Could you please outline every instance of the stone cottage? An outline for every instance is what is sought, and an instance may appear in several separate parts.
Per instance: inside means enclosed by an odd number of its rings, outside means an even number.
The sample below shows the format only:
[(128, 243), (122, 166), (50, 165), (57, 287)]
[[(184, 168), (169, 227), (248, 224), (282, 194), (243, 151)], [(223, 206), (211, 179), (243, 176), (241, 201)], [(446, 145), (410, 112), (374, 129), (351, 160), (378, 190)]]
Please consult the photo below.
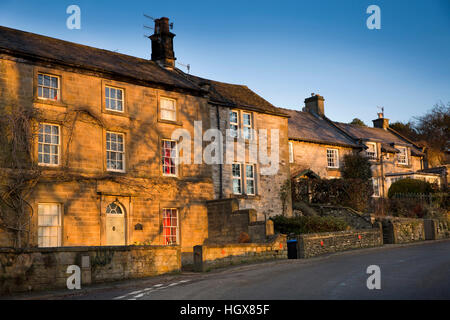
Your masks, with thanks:
[(386, 197), (390, 186), (395, 181), (408, 177), (425, 180), (432, 183), (441, 184), (441, 175), (431, 172), (426, 167), (425, 154), (419, 146), (401, 135), (389, 127), (389, 120), (384, 118), (384, 114), (380, 113), (378, 119), (373, 121), (375, 127), (371, 128), (357, 125), (334, 122), (325, 116), (324, 97), (313, 93), (312, 96), (306, 99), (303, 111), (285, 110), (291, 117), (289, 121), (289, 145), (292, 177), (313, 176), (327, 179), (340, 177), (340, 170), (345, 154), (361, 152), (370, 159), (373, 177), (374, 197)]
[[(32, 246), (47, 247), (72, 246), (114, 246), (138, 244), (165, 245), (181, 245), (184, 262), (192, 258), (193, 246), (201, 244), (208, 238), (208, 201), (227, 198), (239, 201), (239, 209), (253, 209), (259, 213), (258, 219), (264, 220), (267, 215), (278, 214), (283, 206), (279, 198), (280, 187), (289, 180), (288, 143), (287, 126), (288, 116), (244, 86), (228, 84), (199, 78), (184, 73), (176, 68), (172, 34), (167, 17), (155, 20), (155, 33), (150, 37), (152, 44), (152, 59), (147, 60), (4, 27), (0, 27), (0, 110), (3, 116), (19, 110), (36, 110), (36, 114), (30, 121), (34, 133), (30, 155), (23, 163), (29, 163), (39, 174), (39, 178), (28, 199), (31, 215), (29, 233), (23, 234)], [(228, 129), (237, 135), (232, 137), (233, 145), (242, 142), (243, 149), (235, 148), (237, 156), (231, 163), (218, 164), (196, 163), (194, 153), (186, 155), (186, 150), (180, 150), (180, 140), (172, 137), (175, 130), (182, 129), (192, 137), (196, 136), (196, 123), (201, 123), (202, 129), (217, 128), (226, 136)], [(275, 160), (278, 169), (270, 175), (261, 174), (265, 166), (247, 156), (251, 145), (260, 143), (255, 134), (256, 129), (267, 129), (270, 143), (271, 131), (278, 132), (279, 148), (268, 151), (280, 156)], [(17, 244), (12, 236), (17, 230), (3, 226), (0, 230), (0, 246), (10, 247)], [(4, 152), (0, 154), (1, 177), (11, 171), (10, 155)], [(200, 141), (201, 148), (205, 148), (209, 143)], [(186, 157), (191, 160), (187, 163), (178, 160)]]
[[(256, 210), (258, 220), (265, 220), (271, 216), (283, 213), (287, 215), (291, 215), (290, 195), (284, 204), (280, 192), (283, 186), (289, 183), (290, 179), (289, 152), (286, 147), (288, 143), (288, 114), (273, 105), (252, 91), (245, 85), (230, 84), (192, 76), (185, 75), (197, 85), (208, 90), (208, 102), (210, 106), (210, 118), (211, 126), (218, 129), (224, 138), (223, 153), (223, 164), (212, 164), (212, 175), (214, 186), (214, 199), (238, 199), (239, 209), (251, 209)], [(260, 152), (267, 152), (276, 163), (266, 164), (261, 163)], [(267, 132), (267, 150), (261, 145), (262, 139), (260, 129)], [(271, 149), (271, 138), (278, 140), (279, 147)], [(271, 172), (263, 172), (270, 166), (277, 167)], [(255, 153), (252, 157), (252, 146)], [(276, 134), (272, 138), (272, 133)]]

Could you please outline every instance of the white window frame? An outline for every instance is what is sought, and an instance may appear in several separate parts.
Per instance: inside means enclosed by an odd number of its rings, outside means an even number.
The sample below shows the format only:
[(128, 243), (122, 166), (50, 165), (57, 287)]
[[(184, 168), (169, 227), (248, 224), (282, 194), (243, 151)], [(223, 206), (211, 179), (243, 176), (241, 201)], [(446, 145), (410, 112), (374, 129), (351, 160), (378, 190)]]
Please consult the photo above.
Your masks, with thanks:
[[(176, 208), (163, 208), (162, 210), (163, 234), (163, 241), (165, 246), (174, 245), (178, 245), (179, 243), (179, 210)], [(176, 225), (172, 225), (173, 219), (171, 215), (170, 220), (171, 224), (169, 226), (165, 226), (166, 213), (170, 210), (172, 214), (175, 210), (176, 216)], [(175, 229), (175, 233), (176, 241), (174, 244), (172, 241), (168, 241), (168, 238), (172, 238), (173, 236), (171, 232), (170, 236), (165, 235), (165, 230), (166, 228), (173, 229)]]
[[(56, 167), (60, 165), (61, 154), (60, 149), (61, 151), (61, 126), (56, 124), (48, 123), (42, 122), (44, 123), (39, 123), (38, 144), (38, 165), (43, 166)], [(49, 143), (45, 142), (45, 135), (46, 137), (45, 129), (46, 125), (51, 127), (50, 140), (52, 141)], [(48, 154), (50, 157), (50, 163), (43, 162), (45, 154)], [(50, 149), (50, 153), (45, 153), (44, 154), (44, 150), (46, 145), (48, 145)], [(57, 146), (57, 154), (52, 153), (51, 148)], [(58, 128), (58, 135), (53, 134), (53, 127)], [(57, 163), (52, 163), (52, 156), (57, 156)], [(53, 143), (53, 137), (57, 135), (58, 142), (57, 144)], [(42, 153), (42, 162), (39, 158)], [(43, 128), (43, 133), (40, 132), (41, 127)], [(40, 141), (42, 135), (42, 142)], [(39, 150), (42, 149), (42, 151)]]
[[(61, 83), (61, 77), (59, 76), (49, 74), (40, 72), (37, 75), (37, 95), (38, 99), (43, 100), (56, 101), (60, 101)], [(57, 95), (55, 99), (43, 97), (45, 88), (49, 90), (56, 90)], [(50, 77), (50, 86), (46, 86), (43, 81), (43, 84), (39, 84), (39, 78), (41, 75), (44, 79), (46, 77)], [(57, 80), (58, 85), (56, 88), (52, 86), (51, 87), (51, 82), (52, 78), (58, 79)], [(39, 91), (40, 88), (41, 90), (42, 96), (40, 96)]]
[(371, 142), (367, 142), (366, 145), (369, 148), (369, 146), (369, 145), (374, 147), (373, 148), (374, 152), (368, 151), (369, 149), (368, 150), (366, 151), (367, 157), (371, 160), (376, 160), (378, 157), (377, 143)]
[(289, 161), (291, 164), (294, 163), (294, 153), (293, 142), (289, 142)]
[[(239, 138), (240, 134), (239, 135), (240, 127), (240, 114), (238, 110), (231, 110), (229, 114), (229, 120), (230, 132), (230, 136), (233, 138)], [(236, 115), (236, 122), (232, 122), (231, 118), (232, 118), (231, 116), (234, 112)], [(235, 125), (236, 129), (231, 128)], [(235, 134), (232, 133), (235, 132)]]
[[(252, 113), (244, 112), (242, 114), (242, 135), (245, 140), (253, 140), (253, 117)], [(245, 116), (248, 115), (250, 120), (250, 124), (245, 124)], [(249, 131), (249, 137), (246, 137), (245, 130), (248, 129)]]
[[(125, 107), (125, 93), (124, 89), (119, 88), (107, 85), (105, 87), (105, 108), (106, 110), (115, 112), (124, 113)], [(117, 106), (119, 101), (123, 105), (121, 110), (111, 108), (111, 101), (115, 101)], [(117, 99), (117, 92), (116, 94), (116, 98), (112, 98), (111, 95), (111, 90), (121, 91), (121, 99)], [(109, 98), (106, 93), (107, 89), (109, 89)], [(109, 108), (108, 105), (108, 101), (109, 103)]]
[[(176, 177), (178, 176), (178, 145), (177, 141), (168, 139), (162, 139), (161, 142), (161, 158), (162, 164), (161, 162), (162, 167), (161, 168), (163, 176)], [(164, 169), (165, 165), (165, 161), (163, 161), (167, 158), (169, 159), (173, 159), (173, 160), (175, 171), (175, 173), (166, 173)], [(172, 152), (170, 157), (166, 157), (165, 154), (165, 150), (166, 150), (165, 146), (165, 142), (169, 142), (175, 144), (174, 148), (171, 147)], [(175, 155), (173, 158), (172, 153), (174, 151)]]
[[(126, 134), (118, 132), (108, 131), (106, 133), (106, 165), (107, 171), (114, 172), (119, 172), (123, 173), (126, 172), (126, 146), (125, 135)], [(121, 154), (122, 156), (123, 169), (110, 168), (108, 162), (108, 154), (110, 153)], [(117, 146), (116, 150), (112, 149), (110, 144), (109, 150), (108, 147), (108, 134), (110, 135), (114, 135), (121, 136), (122, 140), (123, 149), (124, 150), (120, 151)], [(115, 162), (118, 162), (117, 157), (116, 158)], [(116, 145), (118, 142), (118, 140), (116, 140)]]
[[(177, 100), (172, 98), (164, 97), (160, 97), (160, 118), (161, 120), (177, 122)], [(163, 102), (164, 100), (173, 102), (174, 109), (163, 108)], [(174, 114), (174, 118), (172, 119), (167, 118), (163, 117), (163, 111), (169, 112)]]
[[(55, 203), (39, 203), (38, 206), (38, 247), (44, 247), (48, 248), (55, 247), (62, 247), (62, 208), (61, 204)], [(55, 215), (45, 215), (41, 213), (41, 206), (56, 206), (58, 212), (56, 225), (47, 223), (43, 221), (45, 216), (51, 217)], [(40, 239), (47, 238), (56, 238), (56, 245), (46, 246)], [(44, 234), (44, 230), (48, 229), (50, 228), (56, 228), (56, 236), (46, 236), (40, 234)]]
[[(400, 152), (397, 157), (398, 164), (403, 165), (407, 165), (409, 164), (408, 153), (408, 148), (406, 147), (397, 147), (397, 149), (402, 150), (404, 150), (404, 153)], [(405, 157), (402, 159), (403, 155)]]
[[(245, 164), (245, 176), (246, 194), (248, 195), (252, 195), (252, 196), (256, 195), (257, 191), (256, 182), (256, 165), (252, 164)], [(249, 193), (248, 186), (248, 181), (253, 181), (253, 193)], [(252, 167), (253, 175), (253, 177), (247, 177), (248, 167)]]
[[(240, 163), (233, 163), (232, 166), (232, 190), (233, 194), (238, 195), (242, 195), (243, 193), (243, 165)], [(235, 192), (234, 187), (234, 182), (235, 180), (239, 180), (240, 186), (240, 191), (239, 193)], [(239, 172), (240, 176), (238, 177), (234, 175), (233, 165), (234, 166), (235, 166), (238, 165), (239, 167)]]
[[(339, 167), (339, 149), (331, 148), (327, 148), (327, 167), (331, 169), (338, 169)], [(330, 154), (333, 154), (333, 158), (334, 166), (332, 165), (330, 165)]]
[(381, 196), (380, 187), (380, 183), (379, 178), (372, 178), (372, 184), (374, 192), (373, 195), (374, 198), (379, 198)]

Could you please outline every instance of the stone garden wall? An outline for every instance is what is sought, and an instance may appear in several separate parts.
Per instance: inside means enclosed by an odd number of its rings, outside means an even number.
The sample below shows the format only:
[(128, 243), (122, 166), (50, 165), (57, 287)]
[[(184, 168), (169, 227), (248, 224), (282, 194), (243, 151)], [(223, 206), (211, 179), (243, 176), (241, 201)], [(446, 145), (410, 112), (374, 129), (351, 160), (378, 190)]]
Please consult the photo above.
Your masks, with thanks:
[(299, 258), (309, 258), (329, 253), (364, 248), (382, 246), (383, 242), (382, 233), (380, 228), (375, 228), (369, 230), (369, 229), (349, 231), (308, 234), (297, 236), (297, 249)]
[(0, 249), (0, 295), (12, 293), (67, 288), (66, 281), (71, 274), (67, 274), (67, 266), (76, 265), (81, 268), (82, 279), (82, 285), (86, 285), (96, 283), (154, 276), (166, 273), (177, 272), (181, 270), (181, 250), (179, 246), (126, 246), (122, 247), (84, 247), (41, 249), (30, 249), (19, 251), (12, 249)]
[(425, 225), (423, 219), (402, 218), (394, 217), (386, 217), (381, 219), (382, 227), (383, 229), (384, 243), (389, 244), (395, 244), (408, 243), (418, 241), (422, 241), (426, 240), (425, 233)]
[(287, 239), (285, 235), (277, 235), (273, 240), (265, 243), (226, 244), (222, 245), (206, 245), (194, 247), (194, 270), (201, 272), (207, 271), (213, 269), (235, 264), (247, 263), (267, 260), (282, 259), (287, 259)]

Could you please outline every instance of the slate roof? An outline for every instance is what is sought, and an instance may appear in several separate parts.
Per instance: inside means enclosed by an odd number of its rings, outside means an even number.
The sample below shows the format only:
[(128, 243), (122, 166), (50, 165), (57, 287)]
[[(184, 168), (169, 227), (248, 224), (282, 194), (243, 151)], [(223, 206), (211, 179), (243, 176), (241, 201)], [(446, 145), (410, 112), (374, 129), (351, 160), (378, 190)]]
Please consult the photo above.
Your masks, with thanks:
[(395, 145), (402, 146), (406, 146), (410, 147), (413, 156), (422, 156), (425, 154), (420, 150), (413, 144), (402, 138), (391, 129), (383, 130), (385, 129), (367, 127), (356, 125), (337, 122), (334, 122), (337, 126), (356, 139), (360, 139), (366, 141), (380, 142), (382, 146), (386, 152), (399, 152), (395, 149)]
[(199, 86), (207, 85), (211, 102), (233, 108), (238, 108), (287, 117), (289, 116), (281, 109), (274, 106), (269, 102), (244, 85), (233, 84), (215, 81), (187, 74), (178, 69), (177, 71), (181, 73), (194, 83)]
[(167, 86), (191, 90), (201, 91), (200, 88), (190, 81), (176, 73), (172, 72), (161, 67), (156, 63), (152, 61), (114, 52), (78, 44), (48, 37), (31, 33), (0, 26), (0, 53), (4, 52), (16, 55), (47, 61), (78, 68), (83, 68), (87, 69), (124, 77), (127, 79), (134, 79), (151, 84), (161, 84)]
[(289, 139), (311, 142), (326, 144), (337, 145), (352, 147), (361, 147), (361, 146), (334, 127), (331, 123), (324, 119), (315, 116), (309, 113), (309, 112), (286, 109), (281, 109), (289, 115), (290, 115), (289, 122)]

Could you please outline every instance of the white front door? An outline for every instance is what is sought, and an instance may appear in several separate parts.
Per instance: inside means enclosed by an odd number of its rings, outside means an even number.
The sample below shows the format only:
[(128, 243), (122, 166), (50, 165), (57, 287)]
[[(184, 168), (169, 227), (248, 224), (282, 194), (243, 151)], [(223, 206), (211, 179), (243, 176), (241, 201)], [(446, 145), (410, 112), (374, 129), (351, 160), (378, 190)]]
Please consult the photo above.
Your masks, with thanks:
[(106, 246), (122, 246), (126, 245), (125, 220), (125, 212), (123, 208), (120, 204), (116, 203), (110, 203), (106, 208)]

